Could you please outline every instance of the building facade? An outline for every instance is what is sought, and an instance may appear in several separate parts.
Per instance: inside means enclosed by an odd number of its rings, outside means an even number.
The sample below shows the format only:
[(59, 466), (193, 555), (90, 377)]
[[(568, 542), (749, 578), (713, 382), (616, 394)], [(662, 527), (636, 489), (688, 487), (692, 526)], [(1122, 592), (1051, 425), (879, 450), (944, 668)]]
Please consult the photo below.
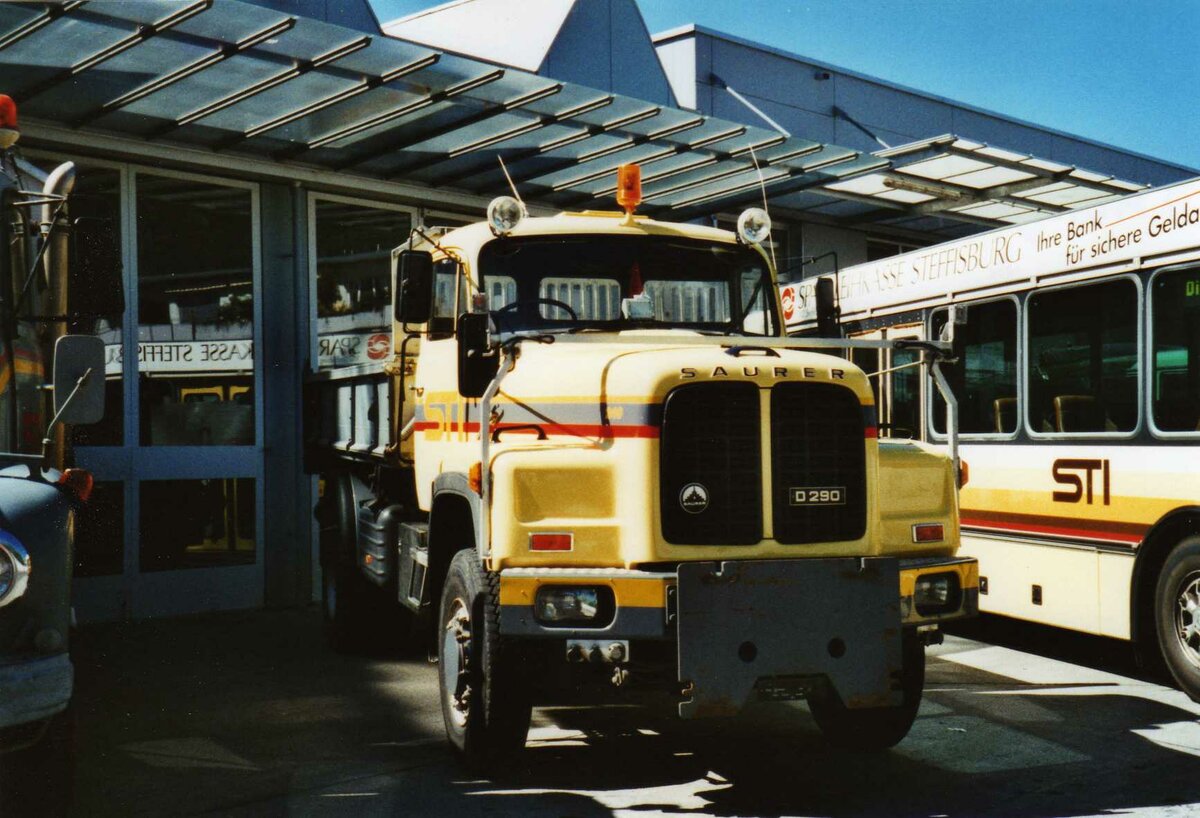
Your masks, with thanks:
[(720, 221), (761, 197), (760, 172), (776, 219), (779, 266), (797, 277), (986, 228), (1196, 175), (1194, 171), (1005, 118), (697, 27), (650, 36), (633, 0), (459, 1), (381, 27), (366, 3), (328, 0), (199, 1), (71, 7), (0, 6), (0, 87), (21, 105), (23, 157), (44, 169), (68, 158), (80, 166), (72, 216), (110, 224), (121, 245), (127, 308), (98, 327), (109, 348), (107, 413), (103, 423), (74, 432), (75, 459), (97, 476), (95, 499), (79, 524), (75, 606), (84, 622), (301, 603), (313, 597), (315, 479), (303, 473), (304, 374), (315, 370), (387, 357), (391, 322), (390, 252), (417, 225), (463, 223), (481, 218), (489, 198), (508, 191), (494, 157), (503, 155), (520, 190), (536, 210), (607, 205), (617, 163), (643, 162), (649, 212)]

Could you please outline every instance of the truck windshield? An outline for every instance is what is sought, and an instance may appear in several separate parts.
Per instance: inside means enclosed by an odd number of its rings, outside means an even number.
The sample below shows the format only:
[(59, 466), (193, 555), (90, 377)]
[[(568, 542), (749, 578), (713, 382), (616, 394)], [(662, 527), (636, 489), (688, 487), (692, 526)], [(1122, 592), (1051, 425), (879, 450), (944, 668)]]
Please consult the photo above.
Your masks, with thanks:
[(778, 325), (770, 293), (774, 293), (766, 264), (756, 252), (744, 246), (664, 236), (626, 236), (596, 235), (505, 238), (490, 242), (480, 252), (479, 265), (490, 308), (499, 332), (535, 329), (625, 329), (638, 327), (681, 328), (729, 334), (774, 335)]

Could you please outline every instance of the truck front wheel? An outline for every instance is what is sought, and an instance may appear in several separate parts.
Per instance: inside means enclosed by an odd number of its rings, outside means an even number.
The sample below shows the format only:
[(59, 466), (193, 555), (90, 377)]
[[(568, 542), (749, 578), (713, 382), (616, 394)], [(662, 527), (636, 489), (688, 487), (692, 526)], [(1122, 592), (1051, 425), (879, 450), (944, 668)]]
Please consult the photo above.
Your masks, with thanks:
[(518, 661), (499, 633), (498, 577), (486, 571), (473, 550), (463, 550), (456, 554), (449, 567), (440, 605), (438, 649), (441, 703), (448, 740), (467, 765), (475, 769), (524, 747), (531, 716), (531, 707), (527, 686), (520, 684)]
[(1192, 536), (1181, 541), (1168, 555), (1158, 579), (1155, 597), (1155, 618), (1159, 645), (1163, 657), (1172, 675), (1182, 690), (1195, 700), (1200, 701), (1200, 536)]
[(902, 676), (903, 701), (895, 706), (875, 708), (848, 709), (834, 690), (823, 696), (814, 696), (809, 702), (811, 712), (821, 732), (830, 743), (843, 749), (875, 751), (889, 748), (899, 743), (908, 733), (916, 717), (923, 691), (925, 664), (924, 647), (915, 631), (907, 629), (903, 635), (902, 652), (903, 663)]

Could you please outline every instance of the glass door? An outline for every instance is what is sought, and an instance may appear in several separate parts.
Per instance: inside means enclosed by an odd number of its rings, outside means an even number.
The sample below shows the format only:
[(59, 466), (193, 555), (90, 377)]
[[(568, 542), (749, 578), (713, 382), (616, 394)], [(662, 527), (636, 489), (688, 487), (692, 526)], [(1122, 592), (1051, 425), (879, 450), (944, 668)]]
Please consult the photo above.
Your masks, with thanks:
[(89, 577), (86, 565), (77, 583), (76, 601), (83, 619), (133, 618), (260, 606), (263, 600), (261, 367), (255, 351), (261, 332), (260, 238), (257, 186), (160, 171), (128, 170), (122, 200), (128, 305), (118, 344), (110, 344), (110, 414), (104, 441), (87, 429), (77, 435), (77, 461), (94, 472), (105, 497), (81, 523), (79, 553), (110, 552), (116, 539), (122, 541), (121, 576)]

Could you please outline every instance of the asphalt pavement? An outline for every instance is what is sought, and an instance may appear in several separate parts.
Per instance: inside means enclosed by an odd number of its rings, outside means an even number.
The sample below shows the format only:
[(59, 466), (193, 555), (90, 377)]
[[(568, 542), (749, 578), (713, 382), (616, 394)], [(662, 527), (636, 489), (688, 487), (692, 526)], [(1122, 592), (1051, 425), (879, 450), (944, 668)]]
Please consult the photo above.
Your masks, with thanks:
[(611, 816), (988, 816), (1200, 816), (1200, 705), (1140, 674), (1121, 644), (1001, 623), (972, 630), (971, 637), (953, 636), (930, 652), (925, 699), (912, 733), (896, 749), (875, 755), (837, 752), (825, 745), (802, 705), (763, 706), (736, 722), (678, 722), (668, 714), (628, 708), (538, 710), (525, 753), (493, 777), (475, 778), (460, 770), (443, 739), (435, 668), (419, 656), (345, 657), (324, 646), (318, 610), (306, 608), (86, 627), (76, 636), (75, 770), (49, 786), (73, 788), (73, 814), (83, 816)]

